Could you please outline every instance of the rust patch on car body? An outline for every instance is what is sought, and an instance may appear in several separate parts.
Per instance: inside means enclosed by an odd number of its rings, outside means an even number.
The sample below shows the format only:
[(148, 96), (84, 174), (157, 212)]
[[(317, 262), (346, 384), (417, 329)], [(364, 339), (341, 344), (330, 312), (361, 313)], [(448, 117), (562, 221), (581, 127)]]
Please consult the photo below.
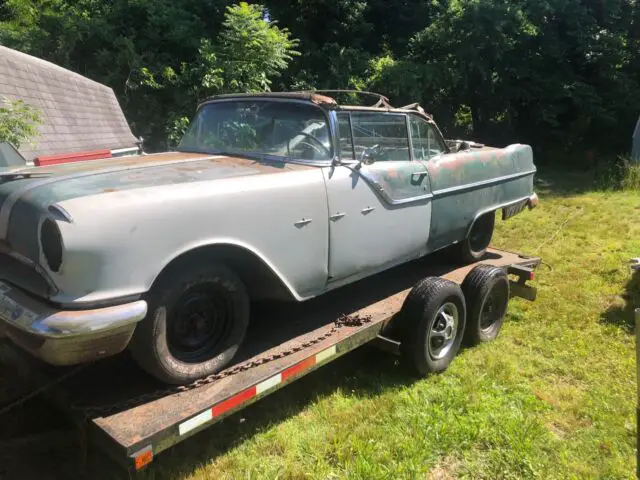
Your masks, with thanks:
[(245, 158), (229, 156), (213, 158), (206, 161), (219, 165), (226, 165), (234, 167), (252, 168), (256, 168), (262, 173), (268, 174), (275, 173), (281, 173), (289, 171), (295, 171), (319, 168), (311, 165), (296, 163), (292, 163), (287, 161), (265, 160), (254, 160)]

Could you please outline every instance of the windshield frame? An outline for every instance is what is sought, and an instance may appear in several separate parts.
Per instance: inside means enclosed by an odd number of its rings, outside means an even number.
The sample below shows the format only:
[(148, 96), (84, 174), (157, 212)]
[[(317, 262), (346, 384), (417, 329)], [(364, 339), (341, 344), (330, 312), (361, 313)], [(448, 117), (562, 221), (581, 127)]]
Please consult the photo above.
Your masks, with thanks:
[(199, 148), (177, 147), (175, 151), (193, 153), (203, 153), (217, 155), (224, 155), (249, 158), (258, 161), (269, 161), (285, 163), (290, 163), (320, 166), (330, 166), (336, 161), (337, 155), (335, 130), (335, 115), (331, 115), (331, 112), (315, 103), (304, 99), (300, 99), (269, 97), (248, 97), (228, 98), (214, 99), (201, 103), (198, 107), (192, 121), (196, 119), (202, 109), (214, 104), (231, 102), (240, 103), (250, 101), (285, 103), (292, 103), (310, 106), (319, 110), (323, 116), (328, 129), (330, 155), (328, 160), (313, 160), (290, 157), (285, 157), (262, 152), (258, 151), (254, 152), (249, 151), (245, 152), (229, 152), (212, 149)]

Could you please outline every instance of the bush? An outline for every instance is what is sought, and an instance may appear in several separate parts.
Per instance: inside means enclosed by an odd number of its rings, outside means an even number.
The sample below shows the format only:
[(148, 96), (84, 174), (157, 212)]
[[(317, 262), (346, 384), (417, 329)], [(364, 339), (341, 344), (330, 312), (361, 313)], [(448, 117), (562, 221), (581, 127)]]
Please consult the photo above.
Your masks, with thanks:
[(615, 160), (604, 162), (604, 167), (597, 170), (595, 176), (596, 186), (602, 189), (625, 190), (640, 190), (640, 164), (632, 161), (630, 157), (624, 156), (618, 156)]
[(640, 190), (640, 164), (638, 163), (633, 164), (629, 162), (623, 176), (621, 184), (621, 188), (624, 190)]

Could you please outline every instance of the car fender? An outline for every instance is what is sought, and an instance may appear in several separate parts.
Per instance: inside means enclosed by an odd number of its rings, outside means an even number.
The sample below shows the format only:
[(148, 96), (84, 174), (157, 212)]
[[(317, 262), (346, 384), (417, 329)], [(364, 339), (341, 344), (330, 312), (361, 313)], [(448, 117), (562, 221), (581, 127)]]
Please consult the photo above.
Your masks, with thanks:
[(268, 258), (263, 252), (246, 242), (235, 238), (223, 237), (215, 237), (186, 244), (180, 249), (175, 251), (164, 259), (160, 268), (151, 282), (148, 286), (149, 290), (161, 274), (169, 265), (173, 261), (184, 255), (201, 248), (212, 247), (230, 246), (242, 249), (255, 256), (276, 275), (295, 300), (302, 301), (311, 297), (306, 297), (299, 294), (293, 287), (291, 283), (273, 263)]

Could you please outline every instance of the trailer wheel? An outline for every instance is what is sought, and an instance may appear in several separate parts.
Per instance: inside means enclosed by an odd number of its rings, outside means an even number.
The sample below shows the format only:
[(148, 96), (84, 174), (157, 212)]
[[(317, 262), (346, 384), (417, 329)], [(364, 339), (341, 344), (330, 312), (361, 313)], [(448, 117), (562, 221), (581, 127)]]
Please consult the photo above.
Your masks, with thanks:
[(464, 336), (464, 343), (470, 346), (494, 340), (498, 335), (504, 321), (509, 301), (509, 280), (506, 272), (501, 268), (488, 265), (476, 265), (466, 277), (462, 284), (462, 290), (466, 299), (467, 317), (467, 323)]
[(200, 262), (180, 266), (163, 275), (149, 294), (149, 314), (136, 328), (130, 346), (132, 355), (138, 364), (149, 373), (166, 383), (175, 384), (185, 384), (221, 370), (231, 361), (245, 336), (249, 320), (249, 299), (245, 286), (239, 278), (225, 266)]
[(462, 339), (465, 326), (466, 312), (464, 297), (460, 287), (455, 283), (439, 277), (427, 277), (415, 285), (405, 300), (402, 309), (401, 319), (402, 337), (400, 346), (403, 359), (421, 376), (425, 376), (431, 373), (440, 373), (447, 369), (449, 365), (458, 352)]

